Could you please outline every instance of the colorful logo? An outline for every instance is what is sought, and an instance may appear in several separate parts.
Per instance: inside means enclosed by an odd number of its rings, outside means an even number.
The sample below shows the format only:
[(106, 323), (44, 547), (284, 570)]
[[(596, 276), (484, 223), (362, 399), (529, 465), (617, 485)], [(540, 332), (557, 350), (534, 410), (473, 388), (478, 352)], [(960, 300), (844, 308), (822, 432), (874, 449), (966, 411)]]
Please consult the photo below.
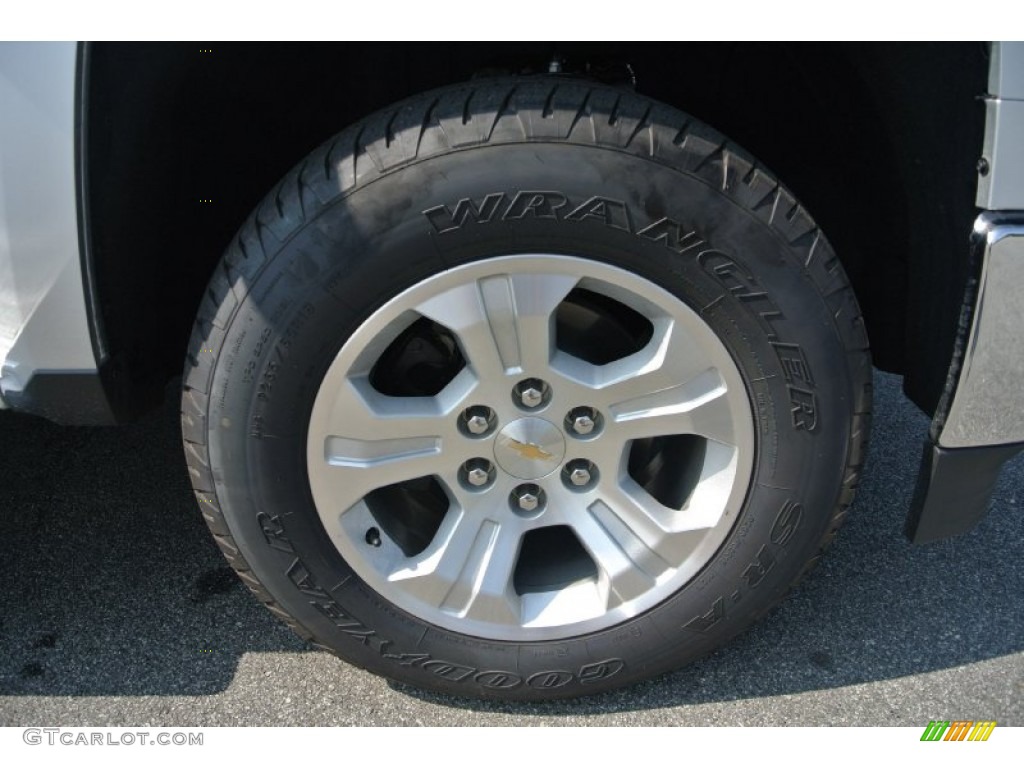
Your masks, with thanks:
[(996, 721), (930, 721), (920, 739), (922, 741), (987, 741), (996, 726)]

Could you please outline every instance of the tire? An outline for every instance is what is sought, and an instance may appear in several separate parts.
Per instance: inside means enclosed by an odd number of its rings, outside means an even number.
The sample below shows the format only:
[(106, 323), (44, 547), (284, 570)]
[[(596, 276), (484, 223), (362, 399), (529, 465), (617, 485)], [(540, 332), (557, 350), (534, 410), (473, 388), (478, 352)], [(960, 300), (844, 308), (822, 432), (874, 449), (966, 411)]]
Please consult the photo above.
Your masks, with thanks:
[(246, 221), (214, 275), (199, 311), (185, 369), (182, 414), (185, 451), (199, 506), (221, 550), (252, 592), (304, 639), (374, 673), (432, 691), (489, 698), (548, 699), (594, 693), (652, 677), (719, 648), (778, 603), (828, 546), (854, 497), (869, 427), (871, 366), (862, 317), (838, 259), (804, 207), (762, 166), (715, 131), (672, 108), (612, 88), (554, 77), (477, 82), (416, 96), (348, 128), (296, 167)]

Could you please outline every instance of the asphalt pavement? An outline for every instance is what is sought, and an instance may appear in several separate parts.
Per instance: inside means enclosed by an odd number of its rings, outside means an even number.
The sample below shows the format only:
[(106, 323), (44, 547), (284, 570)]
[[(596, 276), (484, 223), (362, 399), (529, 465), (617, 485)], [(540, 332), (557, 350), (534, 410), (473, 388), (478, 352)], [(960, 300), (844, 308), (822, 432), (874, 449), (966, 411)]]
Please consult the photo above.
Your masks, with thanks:
[(546, 704), (499, 704), (445, 697), (389, 684), (306, 645), (257, 603), (234, 576), (209, 538), (187, 484), (174, 399), (140, 423), (123, 428), (70, 428), (0, 411), (0, 639), (0, 725), (543, 725), (926, 725), (930, 719), (994, 719), (1001, 725), (1024, 725), (1024, 456), (1007, 465), (986, 519), (971, 534), (916, 548), (901, 535), (927, 419), (901, 395), (899, 378), (876, 373), (876, 416), (867, 472), (851, 516), (825, 560), (778, 610), (727, 647), (703, 660), (643, 685), (581, 700)]

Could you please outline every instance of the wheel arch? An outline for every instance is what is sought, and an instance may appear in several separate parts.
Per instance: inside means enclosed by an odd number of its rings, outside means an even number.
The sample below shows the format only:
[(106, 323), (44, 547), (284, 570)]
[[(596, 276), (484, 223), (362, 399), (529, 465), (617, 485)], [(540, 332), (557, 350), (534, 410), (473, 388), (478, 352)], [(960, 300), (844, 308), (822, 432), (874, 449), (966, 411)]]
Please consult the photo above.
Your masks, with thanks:
[(87, 44), (88, 76), (83, 83), (84, 193), (89, 199), (85, 257), (107, 359), (108, 395), (129, 403), (117, 412), (138, 413), (160, 396), (167, 380), (178, 374), (202, 290), (228, 242), (254, 206), (296, 161), (331, 134), (378, 108), (419, 91), (493, 72), (543, 71), (556, 56), (566, 73), (632, 73), (640, 92), (684, 110), (724, 132), (769, 165), (804, 202), (830, 238), (851, 279), (864, 313), (877, 366), (905, 374), (907, 392), (929, 413), (940, 395), (955, 337), (959, 306), (970, 272), (966, 247), (974, 212), (974, 165), (981, 147), (983, 110), (974, 98), (984, 91), (988, 51), (983, 45), (712, 45), (560, 44), (432, 46), (332, 44)]

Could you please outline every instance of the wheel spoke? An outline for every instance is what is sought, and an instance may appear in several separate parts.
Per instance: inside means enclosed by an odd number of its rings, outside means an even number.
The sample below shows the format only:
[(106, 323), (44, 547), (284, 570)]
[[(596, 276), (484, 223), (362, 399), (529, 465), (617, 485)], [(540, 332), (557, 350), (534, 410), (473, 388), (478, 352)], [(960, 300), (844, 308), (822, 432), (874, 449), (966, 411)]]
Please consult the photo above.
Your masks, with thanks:
[(417, 311), (452, 331), (458, 338), (464, 355), (480, 376), (497, 373), (514, 374), (526, 371), (541, 371), (548, 365), (552, 351), (554, 310), (579, 280), (575, 277), (545, 274), (516, 274), (491, 276), (450, 289), (417, 306)]
[(655, 392), (612, 404), (608, 409), (619, 435), (626, 440), (676, 434), (698, 435), (728, 445), (735, 444), (734, 419), (727, 394), (728, 390), (718, 371), (712, 367), (684, 383)]
[(439, 438), (454, 435), (455, 411), (472, 386), (466, 377), (458, 377), (438, 397), (388, 397), (374, 390), (365, 378), (346, 379), (337, 390), (333, 405), (320, 430), (328, 436), (339, 436), (367, 442), (428, 436)]
[(599, 583), (607, 608), (611, 608), (644, 593), (655, 585), (658, 574), (671, 567), (656, 552), (648, 547), (601, 501), (595, 501), (588, 509), (588, 515), (580, 515), (575, 518), (573, 527), (574, 531), (597, 565), (599, 573)]
[(483, 621), (518, 624), (520, 620), (517, 597), (511, 584), (520, 542), (519, 528), (512, 523), (502, 524), (492, 519), (480, 518), (465, 512), (452, 512), (451, 523), (442, 524), (432, 544), (420, 555), (407, 561), (387, 578), (390, 583), (401, 583), (402, 587), (417, 598), (450, 614)]
[(687, 558), (706, 533), (717, 521), (718, 515), (691, 514), (661, 505), (628, 477), (620, 485), (605, 484), (598, 490), (597, 500), (587, 508), (590, 515), (625, 554), (647, 573), (654, 575), (664, 569), (663, 563), (674, 569)]
[(536, 274), (518, 274), (513, 276), (512, 283), (521, 336), (526, 341), (522, 348), (524, 369), (528, 372), (544, 372), (549, 365), (554, 346), (554, 311), (578, 282), (578, 278), (564, 275)]
[(560, 353), (556, 360), (556, 368), (567, 377), (594, 389), (594, 402), (605, 406), (659, 392), (691, 379), (708, 367), (706, 354), (679, 322), (667, 317), (653, 319), (654, 335), (643, 348), (628, 356), (601, 366), (596, 366)]
[(325, 440), (324, 463), (317, 469), (318, 479), (332, 494), (333, 507), (338, 510), (348, 509), (372, 491), (382, 487), (421, 477), (441, 474), (449, 468), (450, 460), (444, 457), (440, 437), (425, 436), (376, 440), (363, 440), (332, 436)]
[(335, 509), (346, 510), (374, 489), (416, 478), (441, 473), (450, 468), (450, 461), (443, 458), (446, 443), (456, 438), (455, 415), (449, 415), (441, 398), (401, 398), (384, 396), (372, 389), (365, 379), (346, 379), (338, 390), (322, 432), (321, 462), (311, 455), (309, 471), (330, 490)]
[(728, 498), (735, 480), (739, 454), (738, 449), (722, 444), (708, 443), (699, 480), (683, 510), (689, 520), (695, 520), (702, 515), (716, 521)]

